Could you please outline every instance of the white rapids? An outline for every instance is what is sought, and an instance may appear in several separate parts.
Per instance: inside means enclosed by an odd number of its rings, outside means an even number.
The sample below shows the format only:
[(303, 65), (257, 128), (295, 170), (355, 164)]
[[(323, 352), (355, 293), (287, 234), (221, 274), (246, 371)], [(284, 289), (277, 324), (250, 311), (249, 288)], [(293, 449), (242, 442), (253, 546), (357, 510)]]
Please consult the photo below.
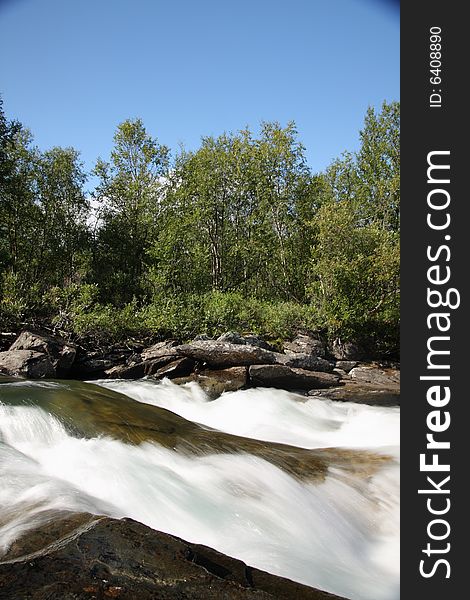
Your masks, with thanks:
[[(94, 382), (124, 394), (137, 401), (163, 407), (193, 421), (229, 433), (306, 448), (336, 447), (363, 448), (395, 457), (369, 479), (338, 477), (332, 468), (323, 483), (302, 482), (260, 458), (243, 453), (187, 457), (150, 442), (134, 446), (106, 437), (83, 439), (71, 436), (58, 419), (38, 407), (0, 405), (0, 555), (22, 532), (44, 521), (50, 510), (85, 511), (117, 517), (130, 517), (158, 530), (171, 533), (189, 541), (208, 545), (247, 564), (355, 600), (398, 600), (399, 594), (399, 409), (308, 399), (281, 390), (255, 389), (224, 394), (218, 399), (210, 402), (196, 383), (180, 386), (143, 380)], [(37, 382), (24, 385), (39, 386), (48, 384)]]

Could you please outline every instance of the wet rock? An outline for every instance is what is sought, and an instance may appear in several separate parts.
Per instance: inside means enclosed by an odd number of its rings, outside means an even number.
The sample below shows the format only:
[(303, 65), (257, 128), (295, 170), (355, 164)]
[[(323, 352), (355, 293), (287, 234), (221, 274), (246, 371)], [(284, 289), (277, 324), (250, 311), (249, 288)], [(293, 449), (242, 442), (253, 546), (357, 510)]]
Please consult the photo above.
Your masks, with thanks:
[(249, 375), (251, 384), (255, 386), (278, 388), (288, 390), (309, 390), (313, 388), (324, 388), (338, 385), (339, 377), (335, 374), (320, 372), (310, 371), (303, 369), (293, 368), (282, 365), (254, 365), (249, 368)]
[[(196, 424), (162, 408), (134, 401), (120, 393), (89, 383), (68, 380), (65, 384), (35, 388), (34, 404), (57, 417), (67, 428), (80, 437), (89, 438), (107, 436), (132, 444), (139, 444), (143, 442), (154, 442), (179, 453), (190, 456), (246, 452), (267, 461), (293, 476), (303, 480), (323, 481), (329, 468), (334, 467), (338, 472), (353, 473), (368, 477), (390, 458), (369, 452), (337, 448), (323, 449), (305, 449), (278, 443), (262, 441), (229, 434)], [(0, 388), (0, 401), (7, 405), (24, 404), (24, 389), (20, 386), (10, 386), (3, 384)], [(334, 377), (328, 374), (318, 374), (325, 377)]]
[(32, 379), (56, 377), (56, 370), (48, 354), (30, 350), (18, 349), (20, 350), (9, 350), (4, 352), (0, 352), (0, 370), (3, 374), (15, 377), (24, 377)]
[(211, 399), (215, 399), (225, 392), (230, 391), (236, 391), (245, 388), (248, 382), (248, 378), (247, 367), (231, 367), (231, 368), (215, 370), (208, 369), (192, 374), (188, 377), (174, 380), (174, 383), (181, 384), (193, 381), (197, 382), (208, 395)]
[(57, 375), (62, 376), (66, 375), (69, 371), (76, 356), (76, 347), (72, 344), (59, 337), (41, 332), (36, 332), (29, 330), (24, 330), (14, 342), (9, 349), (10, 351), (23, 350), (27, 350), (44, 353), (48, 355)]
[(315, 337), (302, 334), (299, 334), (291, 341), (284, 342), (283, 347), (286, 354), (305, 354), (323, 358), (326, 356), (326, 345), (322, 340)]
[(0, 566), (0, 594), (2, 598), (37, 600), (85, 600), (115, 598), (122, 600), (184, 600), (275, 600), (341, 600), (339, 597), (250, 567), (241, 561), (224, 555), (208, 547), (190, 543), (171, 535), (159, 532), (130, 519), (120, 520), (83, 514), (72, 513), (24, 535), (14, 553), (4, 558)]
[(349, 374), (355, 380), (366, 383), (370, 383), (379, 386), (387, 386), (393, 388), (400, 385), (400, 371), (396, 369), (383, 369), (372, 366), (360, 366), (352, 369)]

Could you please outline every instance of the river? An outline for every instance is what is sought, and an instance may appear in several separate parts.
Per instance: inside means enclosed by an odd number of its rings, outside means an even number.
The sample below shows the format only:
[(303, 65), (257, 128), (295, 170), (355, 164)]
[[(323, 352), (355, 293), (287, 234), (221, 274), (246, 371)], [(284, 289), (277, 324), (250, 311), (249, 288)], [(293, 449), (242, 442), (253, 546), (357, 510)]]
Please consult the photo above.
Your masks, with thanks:
[[(399, 590), (399, 409), (308, 398), (280, 390), (258, 388), (228, 393), (211, 402), (194, 382), (180, 387), (168, 381), (107, 381), (88, 383), (68, 381), (13, 381), (0, 384), (0, 555), (24, 532), (52, 518), (55, 511), (67, 510), (133, 518), (157, 530), (171, 533), (189, 541), (205, 544), (258, 568), (356, 600), (398, 600)], [(327, 453), (327, 467), (322, 469), (324, 448), (338, 449)]]

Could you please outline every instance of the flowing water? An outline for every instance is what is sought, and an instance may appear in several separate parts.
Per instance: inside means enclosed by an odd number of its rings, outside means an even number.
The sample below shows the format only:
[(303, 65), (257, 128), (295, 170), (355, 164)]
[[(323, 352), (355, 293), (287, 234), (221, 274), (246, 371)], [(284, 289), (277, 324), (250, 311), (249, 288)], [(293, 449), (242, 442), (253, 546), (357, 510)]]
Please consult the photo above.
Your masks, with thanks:
[[(67, 510), (132, 518), (192, 542), (203, 543), (258, 568), (353, 599), (374, 600), (396, 600), (399, 596), (399, 504), (399, 409), (310, 399), (280, 390), (254, 389), (223, 394), (220, 398), (211, 402), (194, 382), (184, 386), (144, 381), (102, 381), (95, 385), (76, 382), (13, 382), (0, 384), (0, 556), (25, 531), (52, 518), (56, 511)], [(311, 450), (323, 448), (349, 449), (336, 451)]]

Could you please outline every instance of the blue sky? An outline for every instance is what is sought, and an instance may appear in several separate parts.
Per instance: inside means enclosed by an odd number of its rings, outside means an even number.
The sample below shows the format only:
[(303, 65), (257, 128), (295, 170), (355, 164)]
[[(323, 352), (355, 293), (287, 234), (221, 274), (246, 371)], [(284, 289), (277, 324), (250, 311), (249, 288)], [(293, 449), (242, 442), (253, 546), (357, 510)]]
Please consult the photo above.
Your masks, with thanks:
[(33, 131), (36, 143), (42, 150), (56, 145), (73, 146), (81, 152), (86, 168), (91, 169), (97, 157), (108, 158), (116, 125), (128, 117), (141, 117), (149, 133), (175, 150), (181, 142), (189, 149), (197, 148), (200, 137), (250, 127), (255, 130), (261, 120), (295, 121), (313, 171), (320, 171), (344, 150), (358, 147), (358, 134), (368, 105), (379, 107), (384, 100), (399, 100), (399, 15), (395, 3), (375, 0), (85, 0), (0, 0), (0, 90), (8, 118), (17, 118)]

